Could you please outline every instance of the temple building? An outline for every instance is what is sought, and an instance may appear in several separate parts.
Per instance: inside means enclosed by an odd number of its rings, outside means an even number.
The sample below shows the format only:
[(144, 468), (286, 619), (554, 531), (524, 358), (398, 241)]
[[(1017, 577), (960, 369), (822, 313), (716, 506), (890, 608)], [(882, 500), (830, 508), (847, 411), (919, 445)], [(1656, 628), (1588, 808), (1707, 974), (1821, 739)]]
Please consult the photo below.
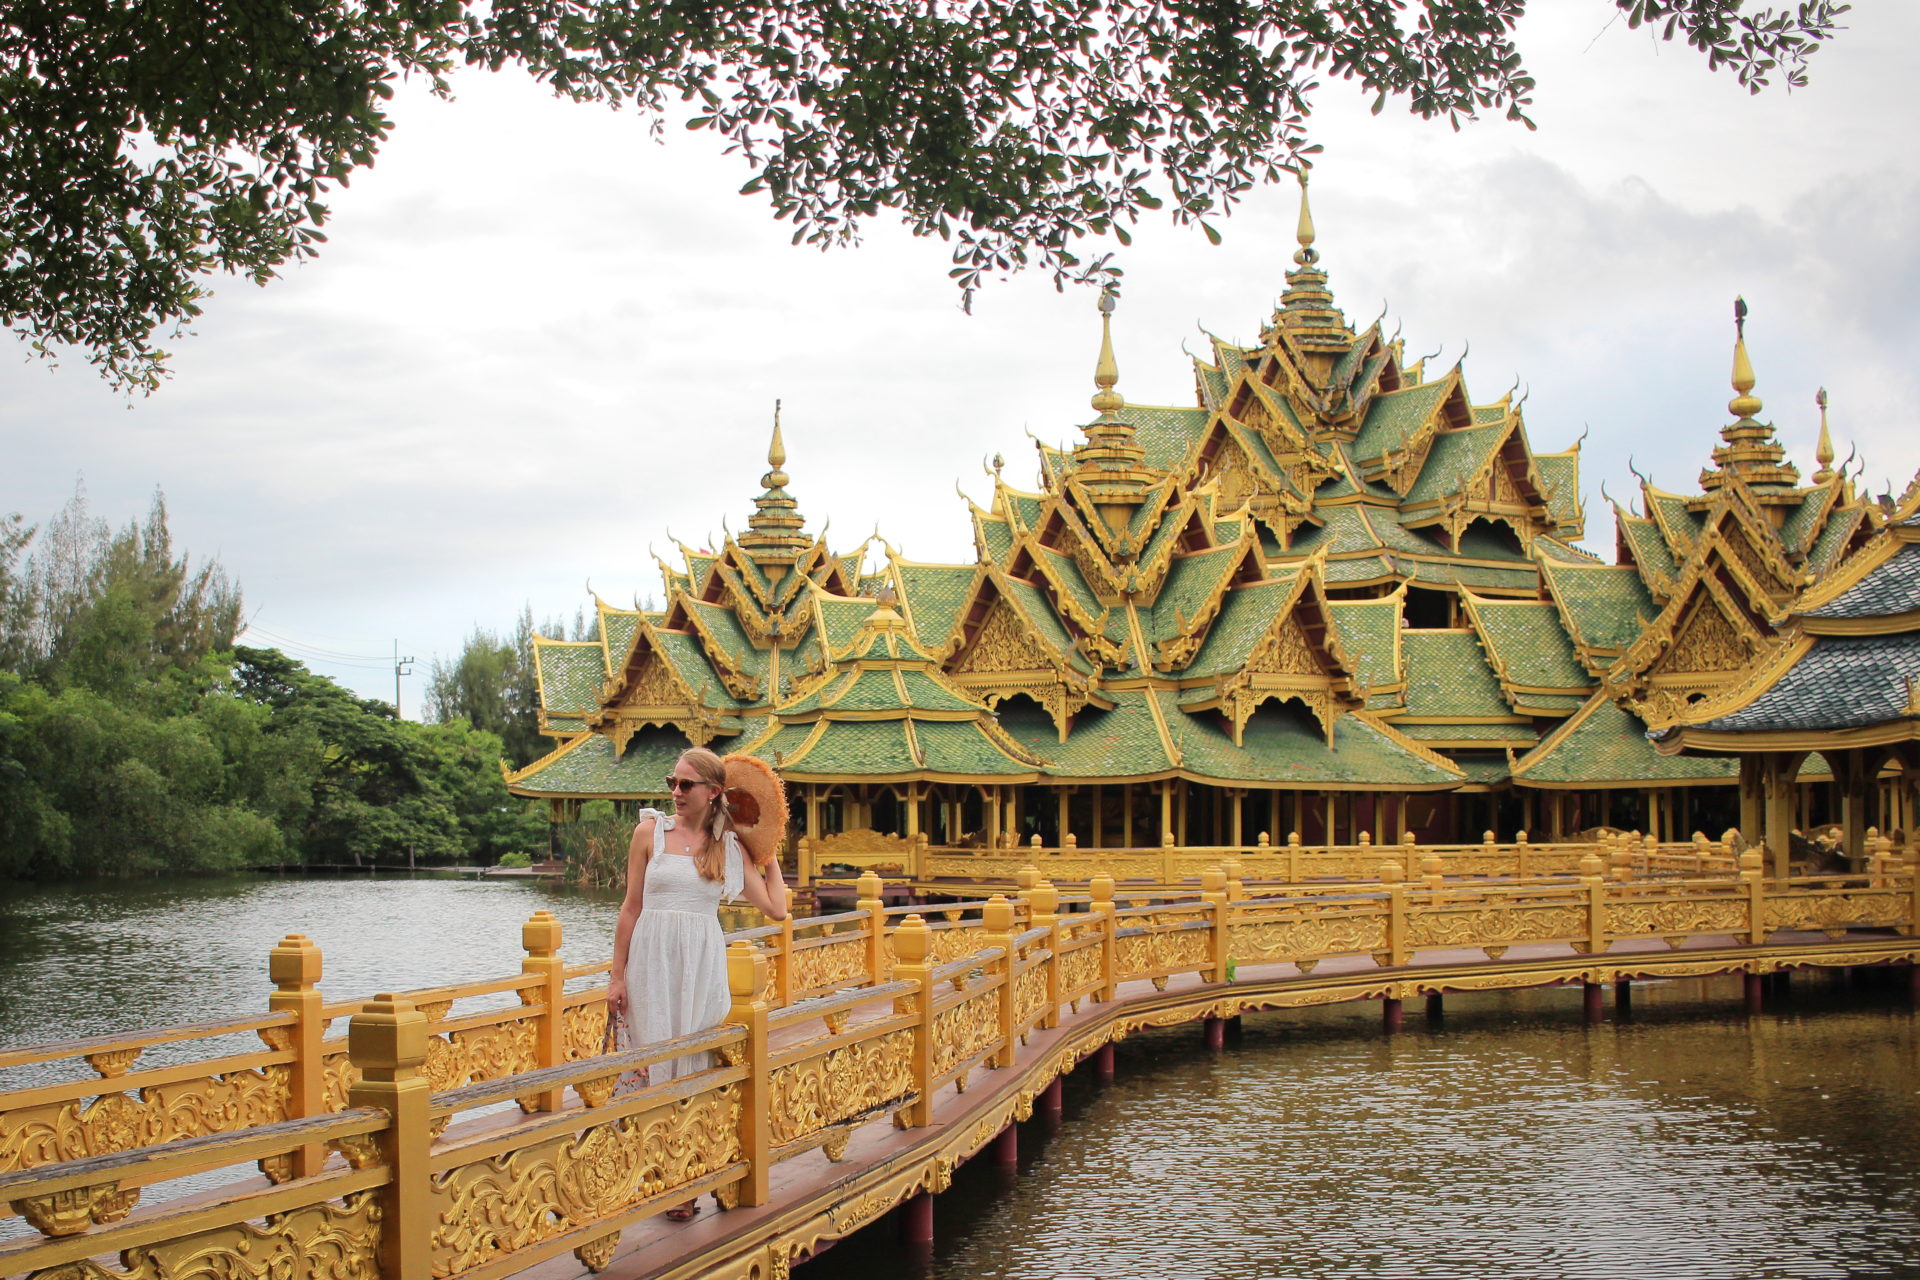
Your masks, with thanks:
[[(689, 743), (760, 754), (795, 787), (806, 835), (870, 830), (952, 846), (1076, 843), (1081, 850), (1285, 841), (1477, 840), (1490, 828), (1548, 839), (1603, 824), (1675, 838), (1740, 822), (1742, 758), (1734, 748), (1693, 749), (1722, 724), (1758, 669), (1793, 683), (1782, 654), (1819, 655), (1821, 602), (1794, 613), (1814, 580), (1879, 581), (1858, 566), (1909, 536), (1834, 463), (1822, 405), (1820, 470), (1804, 483), (1760, 413), (1739, 304), (1730, 421), (1692, 493), (1643, 484), (1632, 509), (1612, 504), (1617, 539), (1611, 561), (1586, 550), (1578, 445), (1537, 453), (1512, 395), (1477, 404), (1461, 367), (1430, 371), (1377, 323), (1357, 330), (1333, 301), (1303, 190), (1295, 266), (1254, 347), (1212, 340), (1187, 408), (1130, 403), (1120, 392), (1106, 295), (1091, 420), (1073, 449), (1039, 445), (1034, 488), (996, 477), (988, 506), (968, 505), (976, 557), (962, 565), (906, 561), (883, 542), (836, 552), (808, 526), (792, 493), (779, 417), (747, 532), (662, 566), (667, 604), (655, 612), (598, 605), (598, 639), (536, 641), (542, 727), (555, 749), (507, 779), (515, 794), (548, 799), (558, 821), (592, 798), (657, 802), (675, 755)], [(1798, 740), (1768, 766), (1792, 793), (1866, 795), (1856, 777), (1899, 761), (1883, 752), (1833, 766)], [(1682, 723), (1686, 750), (1648, 737)], [(1890, 794), (1873, 816), (1905, 815)]]

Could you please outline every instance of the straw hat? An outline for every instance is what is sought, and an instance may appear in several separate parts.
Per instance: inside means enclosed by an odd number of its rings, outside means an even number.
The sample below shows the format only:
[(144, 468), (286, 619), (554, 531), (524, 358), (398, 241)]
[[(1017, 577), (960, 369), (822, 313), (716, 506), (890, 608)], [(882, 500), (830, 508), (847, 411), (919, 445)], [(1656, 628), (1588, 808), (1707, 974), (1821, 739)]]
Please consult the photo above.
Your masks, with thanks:
[(743, 846), (756, 865), (763, 867), (773, 861), (787, 828), (789, 813), (784, 784), (772, 767), (759, 758), (744, 754), (731, 754), (723, 758), (726, 774), (725, 796), (734, 828)]

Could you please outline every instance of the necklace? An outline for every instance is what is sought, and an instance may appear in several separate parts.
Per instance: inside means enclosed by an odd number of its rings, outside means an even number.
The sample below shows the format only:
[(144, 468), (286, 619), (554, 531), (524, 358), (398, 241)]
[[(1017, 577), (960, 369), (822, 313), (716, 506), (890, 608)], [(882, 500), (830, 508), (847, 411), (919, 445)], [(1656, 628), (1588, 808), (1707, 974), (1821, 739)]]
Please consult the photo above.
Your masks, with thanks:
[[(678, 853), (685, 856), (694, 856), (697, 850), (704, 847), (705, 841), (701, 833), (696, 829), (690, 833), (691, 838), (680, 839), (675, 842), (679, 845)], [(676, 837), (680, 836), (683, 830), (682, 826), (677, 822), (672, 829)]]

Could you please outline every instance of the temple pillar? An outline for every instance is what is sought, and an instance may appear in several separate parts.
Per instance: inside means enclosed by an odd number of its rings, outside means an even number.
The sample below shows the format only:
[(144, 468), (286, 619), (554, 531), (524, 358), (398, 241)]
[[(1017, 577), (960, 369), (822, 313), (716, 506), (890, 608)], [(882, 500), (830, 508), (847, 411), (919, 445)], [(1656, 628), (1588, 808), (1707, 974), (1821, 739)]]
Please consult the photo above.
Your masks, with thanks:
[(905, 809), (905, 834), (909, 841), (915, 841), (920, 832), (920, 807), (926, 793), (924, 784), (919, 782), (910, 782), (905, 786), (903, 798)]
[(1324, 792), (1324, 843), (1329, 846), (1337, 844), (1337, 819), (1336, 794), (1332, 792)]
[(1834, 789), (1837, 796), (1836, 812), (1841, 831), (1840, 851), (1857, 865), (1869, 855), (1865, 845), (1871, 781), (1878, 757), (1864, 749), (1825, 753), (1834, 776)]
[(1183, 779), (1169, 779), (1167, 784), (1176, 796), (1176, 844), (1185, 847), (1189, 842), (1189, 813), (1192, 787)]
[(1661, 807), (1659, 790), (1650, 787), (1645, 794), (1645, 832), (1658, 842), (1663, 839), (1661, 832)]
[(822, 835), (819, 784), (807, 784), (805, 790), (805, 813), (806, 831), (809, 838), (817, 842)]
[(1799, 765), (1806, 753), (1789, 752), (1769, 756), (1765, 773), (1764, 810), (1764, 838), (1769, 851), (1772, 876), (1776, 879), (1784, 879), (1788, 876)]
[(1155, 784), (1160, 796), (1160, 824), (1158, 836), (1163, 841), (1166, 834), (1175, 831), (1173, 783), (1173, 779), (1165, 779)]
[(1229, 843), (1234, 846), (1243, 845), (1243, 802), (1246, 792), (1242, 789), (1229, 789), (1225, 792), (1231, 806)]
[(1756, 753), (1744, 753), (1739, 756), (1740, 828), (1741, 834), (1749, 846), (1762, 841), (1765, 827), (1766, 769), (1767, 757)]
[(1067, 843), (1067, 836), (1070, 830), (1070, 808), (1073, 789), (1066, 787), (1056, 788), (1056, 823), (1055, 844), (1059, 847), (1065, 847)]

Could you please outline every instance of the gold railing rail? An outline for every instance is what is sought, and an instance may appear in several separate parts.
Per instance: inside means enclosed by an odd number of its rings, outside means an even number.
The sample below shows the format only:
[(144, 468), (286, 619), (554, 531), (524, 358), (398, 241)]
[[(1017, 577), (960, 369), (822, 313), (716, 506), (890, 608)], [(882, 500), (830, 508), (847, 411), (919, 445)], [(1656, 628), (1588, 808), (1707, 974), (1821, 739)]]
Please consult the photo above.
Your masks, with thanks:
[[(1596, 852), (1610, 862), (1625, 857), (1646, 873), (1733, 874), (1741, 843), (1737, 832), (1729, 830), (1716, 839), (1697, 832), (1689, 841), (1663, 843), (1639, 833), (1618, 833), (1597, 841), (1533, 842), (1524, 830), (1504, 842), (1490, 831), (1475, 843), (1420, 843), (1410, 834), (1395, 842), (1375, 843), (1365, 831), (1354, 844), (1311, 844), (1295, 832), (1274, 843), (1263, 834), (1253, 843), (1215, 846), (1179, 845), (1169, 833), (1159, 846), (1090, 848), (1069, 837), (1062, 845), (1044, 845), (1037, 836), (1024, 845), (976, 849), (932, 845), (924, 834), (870, 851), (838, 847), (828, 856), (803, 838), (796, 849), (802, 883), (849, 883), (860, 871), (877, 870), (884, 879), (917, 883), (950, 882), (1009, 883), (1020, 867), (1033, 863), (1055, 882), (1083, 882), (1104, 874), (1121, 881), (1173, 886), (1197, 881), (1207, 868), (1237, 859), (1247, 880), (1294, 884), (1315, 881), (1360, 881), (1376, 878), (1383, 860), (1398, 860), (1407, 876), (1420, 875), (1427, 860), (1437, 858), (1445, 876), (1515, 877), (1576, 875), (1581, 858)], [(828, 874), (829, 866), (854, 867), (854, 873)]]
[[(1027, 1039), (1087, 1001), (1113, 1001), (1123, 984), (1187, 976), (1224, 984), (1232, 967), (1291, 963), (1304, 974), (1329, 957), (1366, 956), (1382, 967), (1406, 966), (1422, 950), (1476, 948), (1496, 960), (1514, 945), (1557, 944), (1598, 956), (1618, 941), (1714, 936), (1757, 945), (1781, 930), (1920, 932), (1920, 862), (1879, 855), (1865, 874), (1765, 880), (1758, 850), (1741, 854), (1737, 876), (1650, 878), (1588, 850), (1575, 877), (1529, 883), (1462, 883), (1386, 861), (1372, 880), (1329, 892), (1259, 891), (1224, 866), (1206, 869), (1198, 897), (1125, 902), (1105, 876), (1074, 900), (1028, 868), (1015, 895), (929, 908), (886, 908), (878, 876), (865, 876), (857, 910), (743, 931), (729, 942), (730, 1016), (720, 1029), (616, 1055), (598, 1056), (606, 988), (566, 989), (606, 968), (562, 963), (558, 921), (541, 911), (525, 927), (522, 975), (340, 1005), (321, 1002), (319, 949), (295, 936), (272, 951), (273, 1015), (133, 1036), (8, 1051), (0, 1065), (45, 1064), (78, 1054), (101, 1078), (0, 1094), (0, 1196), (36, 1233), (0, 1244), (0, 1275), (51, 1273), (81, 1259), (117, 1252), (132, 1275), (162, 1274), (187, 1257), (217, 1273), (345, 1274), (501, 1277), (570, 1250), (593, 1269), (606, 1266), (621, 1228), (709, 1190), (728, 1205), (765, 1203), (774, 1166), (817, 1148), (838, 1161), (857, 1127), (891, 1114), (905, 1128), (930, 1124), (935, 1093), (978, 1072), (1017, 1065)], [(206, 1029), (258, 1032), (269, 1049), (140, 1072), (131, 1067), (148, 1046), (190, 1043)], [(268, 1178), (220, 1198), (174, 1199), (130, 1218), (143, 1188), (219, 1168), (243, 1177), (252, 1163)], [(676, 1080), (635, 1084), (632, 1072), (692, 1054), (712, 1054), (713, 1066)], [(329, 1053), (323, 1022), (353, 1005), (344, 1054)], [(223, 1132), (211, 1107), (220, 1095), (255, 1098)], [(453, 1016), (454, 1002), (510, 993), (520, 1004)], [(448, 1129), (450, 1121), (511, 1100), (520, 1113)], [(153, 1125), (169, 1108), (192, 1119), (173, 1131)]]

